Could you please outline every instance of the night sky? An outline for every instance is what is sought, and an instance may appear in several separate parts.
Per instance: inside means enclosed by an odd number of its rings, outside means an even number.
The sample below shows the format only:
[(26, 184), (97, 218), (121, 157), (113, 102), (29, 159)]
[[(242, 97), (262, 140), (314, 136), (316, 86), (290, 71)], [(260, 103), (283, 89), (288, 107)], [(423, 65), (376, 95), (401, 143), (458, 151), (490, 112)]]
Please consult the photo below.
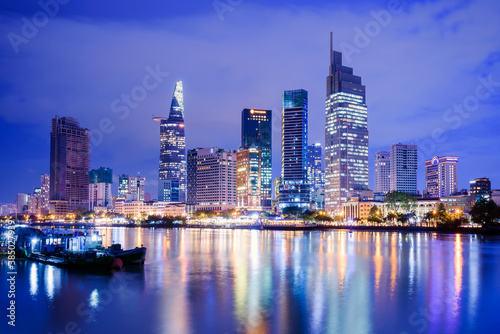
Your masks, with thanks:
[[(280, 174), (280, 128), (281, 96), (284, 90), (305, 89), (309, 92), (309, 143), (324, 142), (325, 97), (329, 60), (329, 32), (334, 31), (334, 48), (344, 53), (344, 64), (353, 68), (366, 85), (370, 138), (370, 188), (373, 189), (373, 158), (376, 151), (387, 150), (392, 143), (415, 143), (419, 145), (419, 191), (425, 188), (424, 160), (447, 154), (459, 156), (459, 189), (468, 188), (469, 181), (478, 177), (489, 177), (493, 188), (500, 188), (500, 5), (499, 1), (401, 1), (398, 6), (391, 1), (266, 1), (262, 0), (180, 1), (107, 1), (59, 0), (68, 4), (47, 7), (53, 16), (47, 19), (37, 1), (2, 0), (0, 7), (0, 100), (1, 176), (0, 203), (13, 202), (18, 192), (30, 193), (40, 185), (40, 174), (49, 172), (50, 125), (53, 115), (74, 117), (85, 127), (93, 131), (91, 168), (112, 167), (116, 181), (118, 174), (141, 174), (147, 178), (146, 190), (156, 198), (159, 154), (159, 123), (152, 121), (152, 115), (167, 117), (176, 80), (183, 80), (187, 148), (216, 146), (236, 150), (240, 144), (240, 117), (243, 108), (273, 109), (273, 178)], [(120, 99), (122, 95), (140, 92), (144, 77), (151, 71), (159, 72), (157, 80), (148, 82), (150, 89), (129, 107)]]

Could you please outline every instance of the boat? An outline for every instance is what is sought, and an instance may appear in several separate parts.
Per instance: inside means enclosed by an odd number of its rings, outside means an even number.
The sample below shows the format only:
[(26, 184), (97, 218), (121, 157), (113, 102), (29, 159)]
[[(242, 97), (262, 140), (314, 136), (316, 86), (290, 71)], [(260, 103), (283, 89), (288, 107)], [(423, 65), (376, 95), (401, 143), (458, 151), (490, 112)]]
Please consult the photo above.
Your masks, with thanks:
[(128, 250), (124, 250), (121, 248), (121, 244), (114, 244), (109, 248), (107, 250), (108, 252), (116, 257), (116, 258), (121, 259), (124, 265), (131, 264), (144, 264), (146, 256), (147, 248), (142, 245), (133, 249)]
[(32, 228), (16, 228), (16, 247), (18, 254), (32, 260), (61, 267), (88, 269), (121, 269), (123, 266), (123, 261), (102, 249), (102, 238), (97, 231), (82, 231), (56, 230), (50, 229), (46, 231)]

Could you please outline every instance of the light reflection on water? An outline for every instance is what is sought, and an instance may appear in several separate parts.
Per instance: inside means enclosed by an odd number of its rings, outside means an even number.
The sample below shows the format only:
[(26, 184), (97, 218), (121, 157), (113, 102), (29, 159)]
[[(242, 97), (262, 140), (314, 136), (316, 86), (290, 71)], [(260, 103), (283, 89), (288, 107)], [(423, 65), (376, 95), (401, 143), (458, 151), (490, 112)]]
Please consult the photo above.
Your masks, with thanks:
[[(68, 323), (74, 324), (85, 333), (170, 333), (297, 332), (364, 333), (481, 332), (490, 331), (497, 322), (494, 314), (500, 295), (498, 280), (500, 272), (500, 238), (490, 237), (486, 241), (476, 236), (374, 232), (320, 231), (310, 232), (237, 230), (110, 228), (100, 228), (105, 247), (117, 241), (126, 249), (144, 244), (148, 249), (145, 268), (127, 268), (123, 271), (108, 275), (70, 271), (27, 261), (18, 262), (17, 295), (18, 332), (63, 332)], [(2, 261), (2, 271), (7, 269)]]

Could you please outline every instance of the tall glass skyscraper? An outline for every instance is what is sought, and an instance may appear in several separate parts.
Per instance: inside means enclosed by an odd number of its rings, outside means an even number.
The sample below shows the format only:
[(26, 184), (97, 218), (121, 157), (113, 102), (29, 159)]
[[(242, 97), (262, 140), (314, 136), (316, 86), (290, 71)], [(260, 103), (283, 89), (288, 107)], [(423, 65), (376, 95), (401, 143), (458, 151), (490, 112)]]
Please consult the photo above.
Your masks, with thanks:
[(308, 178), (309, 183), (311, 186), (311, 191), (325, 187), (324, 186), (324, 172), (322, 168), (322, 150), (321, 143), (316, 143), (308, 146), (308, 168), (307, 166)]
[(52, 125), (50, 153), (50, 211), (57, 215), (70, 213), (77, 209), (82, 208), (87, 209), (89, 204), (88, 181), (88, 173), (90, 165), (90, 130), (80, 127), (79, 122), (73, 118), (56, 116), (52, 121)]
[(327, 78), (326, 107), (325, 140), (325, 208), (328, 213), (337, 215), (341, 214), (343, 202), (347, 201), (347, 191), (356, 190), (368, 189), (369, 168), (368, 149), (367, 108), (365, 102), (365, 87), (361, 83), (361, 77), (353, 75), (353, 69), (342, 65), (342, 54), (333, 50), (331, 44), (330, 49), (330, 63), (329, 74)]
[(263, 210), (267, 210), (271, 209), (272, 160), (272, 110), (248, 109), (244, 109), (242, 112), (242, 132), (241, 147), (244, 149), (249, 149), (253, 144), (255, 148), (261, 151), (261, 206)]
[(306, 90), (300, 89), (298, 90), (285, 91), (283, 95), (282, 124), (281, 177), (282, 177), (279, 192), (279, 209), (282, 210), (287, 207), (294, 206), (304, 209), (309, 208), (310, 204), (310, 188), (307, 179), (308, 149), (308, 94)]
[(153, 119), (160, 122), (160, 158), (159, 167), (158, 198), (159, 201), (180, 202), (186, 202), (186, 189), (187, 169), (185, 139), (184, 120), (183, 91), (182, 81), (178, 81), (176, 84), (171, 104), (170, 113), (168, 118), (156, 117)]

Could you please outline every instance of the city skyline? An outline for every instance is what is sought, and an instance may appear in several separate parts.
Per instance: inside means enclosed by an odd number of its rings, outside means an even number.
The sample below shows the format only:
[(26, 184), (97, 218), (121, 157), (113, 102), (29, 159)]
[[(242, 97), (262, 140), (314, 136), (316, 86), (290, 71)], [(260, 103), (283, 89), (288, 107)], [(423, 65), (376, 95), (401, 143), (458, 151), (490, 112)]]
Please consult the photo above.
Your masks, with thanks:
[[(186, 107), (192, 114), (186, 115), (187, 137), (186, 148), (213, 146), (229, 149), (238, 149), (240, 111), (248, 105), (273, 111), (273, 178), (279, 175), (279, 130), (280, 94), (284, 89), (303, 88), (309, 91), (310, 141), (325, 144), (321, 134), (324, 120), (324, 65), (328, 61), (327, 32), (334, 30), (334, 49), (345, 52), (345, 44), (355, 45), (356, 27), (365, 28), (366, 24), (376, 20), (369, 12), (388, 10), (387, 4), (361, 2), (357, 8), (346, 6), (339, 10), (328, 6), (325, 10), (330, 16), (327, 21), (312, 4), (308, 17), (283, 4), (267, 6), (258, 2), (252, 4), (242, 3), (231, 12), (225, 12), (223, 20), (209, 32), (223, 38), (222, 50), (210, 47), (196, 39), (189, 42), (179, 39), (178, 29), (168, 22), (160, 22), (157, 26), (145, 24), (150, 14), (140, 11), (143, 26), (134, 27), (140, 38), (126, 41), (142, 50), (120, 58), (121, 64), (113, 64), (114, 54), (104, 52), (103, 64), (90, 62), (85, 71), (73, 67), (82, 59), (78, 55), (87, 47), (101, 48), (103, 43), (119, 43), (116, 37), (127, 30), (125, 12), (118, 11), (112, 18), (109, 12), (101, 12), (102, 21), (94, 19), (87, 26), (75, 18), (78, 5), (72, 3), (60, 8), (59, 13), (26, 44), (20, 44), (16, 54), (6, 37), (3, 41), (2, 55), (10, 57), (3, 58), (0, 127), (2, 134), (2, 153), (18, 163), (1, 167), (10, 177), (0, 193), (0, 203), (13, 202), (17, 193), (30, 193), (39, 183), (40, 175), (50, 172), (48, 159), (50, 119), (56, 115), (73, 117), (93, 133), (91, 169), (106, 165), (115, 171), (114, 190), (116, 194), (117, 174), (141, 174), (147, 179), (146, 192), (156, 194), (158, 138), (157, 124), (151, 121), (151, 115), (163, 113), (174, 83), (182, 78), (187, 88)], [(350, 53), (347, 66), (355, 68), (367, 87), (370, 129), (370, 186), (373, 190), (373, 154), (397, 142), (415, 143), (425, 151), (419, 151), (418, 191), (425, 190), (424, 162), (434, 156), (453, 155), (460, 158), (459, 189), (468, 188), (469, 181), (482, 177), (489, 177), (494, 189), (500, 182), (499, 172), (494, 168), (500, 159), (490, 144), (498, 141), (499, 118), (493, 113), (499, 105), (498, 86), (483, 84), (500, 79), (495, 50), (499, 47), (487, 25), (475, 27), (470, 34), (451, 23), (458, 21), (470, 25), (479, 16), (483, 22), (490, 22), (500, 10), (499, 5), (489, 1), (486, 6), (480, 6), (477, 1), (456, 7), (447, 2), (404, 4), (401, 12), (391, 15), (391, 21), (357, 53)], [(242, 35), (254, 47), (270, 46), (270, 36), (257, 41), (238, 21), (266, 7), (270, 12), (256, 15), (264, 19), (265, 27), (278, 34), (287, 29), (292, 33), (296, 29), (289, 25), (277, 28), (269, 18), (281, 11), (284, 20), (293, 14), (305, 22), (317, 20), (304, 34), (292, 38), (308, 47), (302, 54), (284, 34), (276, 44), (288, 56), (283, 64), (271, 53), (251, 54), (250, 66), (245, 67), (246, 56), (235, 52), (232, 36)], [(2, 14), (5, 18), (0, 28), (5, 37), (9, 32), (21, 33), (22, 16), (32, 17), (40, 8), (36, 5), (21, 8), (14, 3), (6, 3)], [(147, 85), (157, 87), (147, 91), (147, 97), (125, 111), (115, 113), (110, 107), (128, 108), (121, 100), (121, 94), (131, 94), (149, 73)], [(446, 112), (456, 104), (472, 103), (476, 87), (481, 87), (481, 97), (492, 89), (490, 98), (480, 100), (479, 106), (462, 118)], [(81, 39), (63, 60), (56, 52), (67, 41), (62, 32), (79, 30)], [(393, 42), (401, 46), (393, 37), (400, 33), (408, 33), (412, 46), (404, 58), (397, 47), (386, 49)], [(204, 19), (217, 22), (220, 15), (209, 5), (196, 10)], [(172, 44), (179, 46), (181, 60), (178, 67), (171, 66), (178, 56), (163, 57)], [(54, 78), (33, 65), (35, 61), (54, 71), (56, 63), (60, 68)], [(190, 68), (200, 60), (207, 64), (198, 79)], [(241, 57), (236, 62), (227, 58), (215, 61), (226, 49)], [(206, 47), (206, 54), (199, 60), (187, 56), (195, 49)], [(152, 45), (163, 33), (169, 45), (165, 50)], [(432, 73), (441, 79), (425, 88), (422, 81)], [(412, 60), (422, 59), (430, 52), (419, 72), (414, 71)], [(102, 39), (90, 38), (95, 31), (109, 31)], [(217, 74), (221, 79), (209, 87), (204, 83)], [(349, 19), (330, 23), (342, 13), (350, 14)], [(428, 27), (414, 19), (419, 15), (428, 18)], [(187, 11), (177, 4), (171, 17)], [(119, 69), (119, 79), (105, 80), (102, 76), (113, 77)], [(300, 70), (289, 71), (292, 64), (300, 64)], [(450, 57), (452, 53), (461, 53), (460, 61)], [(108, 30), (112, 22), (117, 24), (116, 30)], [(436, 37), (425, 44), (421, 42), (430, 36)], [(62, 75), (66, 68), (71, 78)], [(276, 75), (269, 75), (271, 65)], [(89, 13), (82, 13), (84, 17), (93, 18)], [(202, 27), (205, 21), (201, 20), (197, 27)], [(201, 68), (194, 66), (198, 76)], [(49, 42), (53, 49), (44, 48)], [(468, 18), (460, 17), (467, 12)]]

